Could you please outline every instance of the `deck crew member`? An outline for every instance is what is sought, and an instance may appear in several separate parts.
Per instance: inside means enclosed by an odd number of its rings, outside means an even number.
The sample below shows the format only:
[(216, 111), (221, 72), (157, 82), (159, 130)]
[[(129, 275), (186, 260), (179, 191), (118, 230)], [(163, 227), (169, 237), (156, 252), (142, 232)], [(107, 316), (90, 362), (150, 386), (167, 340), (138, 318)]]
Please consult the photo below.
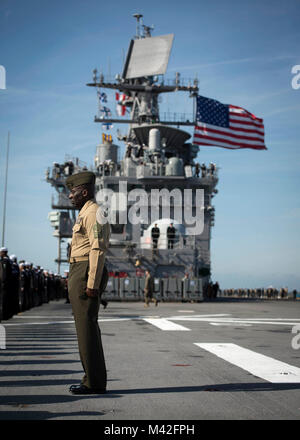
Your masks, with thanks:
[(152, 252), (153, 254), (157, 254), (158, 241), (160, 236), (160, 230), (156, 223), (153, 228), (151, 230), (152, 243), (153, 245)]
[(99, 207), (94, 200), (94, 187), (95, 177), (94, 173), (88, 171), (68, 176), (66, 183), (70, 191), (69, 198), (76, 209), (80, 210), (73, 231), (70, 255), (70, 265), (68, 283), (69, 298), (72, 306), (77, 334), (80, 357), (85, 373), (80, 385), (73, 385), (69, 388), (72, 394), (100, 394), (106, 392), (107, 377), (105, 361), (101, 338), (101, 334), (98, 324), (98, 316), (101, 294), (104, 289), (103, 280), (107, 281), (107, 271), (105, 265), (105, 256), (109, 243), (110, 227), (108, 222), (100, 222), (97, 212)]
[(169, 249), (173, 249), (174, 245), (175, 238), (176, 232), (176, 230), (172, 223), (170, 223), (170, 225), (167, 229), (168, 248)]

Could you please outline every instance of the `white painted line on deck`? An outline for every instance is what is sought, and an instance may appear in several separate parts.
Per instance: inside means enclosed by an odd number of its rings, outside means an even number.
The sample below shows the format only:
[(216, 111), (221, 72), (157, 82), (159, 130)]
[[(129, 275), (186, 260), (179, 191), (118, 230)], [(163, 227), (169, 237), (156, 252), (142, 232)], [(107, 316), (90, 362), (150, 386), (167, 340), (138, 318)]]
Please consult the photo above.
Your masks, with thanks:
[(252, 326), (252, 324), (244, 323), (233, 323), (225, 322), (221, 323), (213, 322), (208, 323), (211, 325), (218, 326), (235, 326), (239, 327), (243, 326), (248, 327)]
[(69, 319), (71, 315), (70, 313), (68, 316), (59, 315), (55, 316), (51, 315), (28, 315), (24, 314), (25, 315), (15, 315), (11, 318), (14, 319), (48, 319), (48, 321), (51, 316), (51, 318), (60, 319), (65, 319), (65, 318)]
[(156, 318), (156, 319), (143, 318), (143, 320), (157, 327), (162, 330), (171, 331), (189, 331), (191, 330), (187, 328), (178, 324), (176, 324), (166, 319), (160, 319)]
[(251, 319), (229, 318), (224, 317), (224, 318), (219, 317), (211, 315), (210, 317), (186, 316), (177, 316), (167, 318), (176, 321), (182, 321), (207, 322), (211, 323), (213, 322), (218, 323), (222, 323), (226, 324), (231, 323), (232, 325), (239, 324), (249, 324), (270, 325), (276, 325), (291, 326), (298, 325), (299, 321), (296, 319), (290, 320), (278, 321), (276, 317), (275, 319), (271, 318), (267, 321), (263, 320)]
[(276, 321), (300, 321), (300, 319), (298, 318), (244, 318), (245, 321), (250, 321), (254, 320), (259, 321), (271, 321), (269, 320)]
[[(28, 326), (47, 325), (66, 324), (74, 324), (74, 320), (65, 321), (61, 320), (62, 321), (58, 321), (38, 322), (29, 322), (23, 323), (25, 322), (19, 323), (2, 323), (5, 327), (8, 326)], [(98, 322), (104, 323), (102, 322), (124, 321), (128, 321), (133, 319), (131, 318), (106, 318), (102, 319), (98, 319)]]
[(2, 324), (6, 327), (14, 327), (21, 326), (19, 327), (28, 326), (49, 325), (64, 324), (74, 324), (74, 320), (70, 321), (57, 321), (39, 322), (31, 322), (13, 323), (4, 323)]
[(239, 367), (249, 372), (254, 375), (272, 383), (300, 383), (300, 368), (288, 364), (239, 346), (231, 343), (194, 343), (199, 347), (225, 360), (230, 363)]
[(180, 315), (175, 315), (167, 318), (167, 319), (174, 320), (203, 320), (201, 319), (209, 320), (209, 318), (220, 318), (232, 316), (229, 314), (197, 314), (197, 315), (190, 316), (192, 315), (183, 316), (185, 315), (178, 316)]

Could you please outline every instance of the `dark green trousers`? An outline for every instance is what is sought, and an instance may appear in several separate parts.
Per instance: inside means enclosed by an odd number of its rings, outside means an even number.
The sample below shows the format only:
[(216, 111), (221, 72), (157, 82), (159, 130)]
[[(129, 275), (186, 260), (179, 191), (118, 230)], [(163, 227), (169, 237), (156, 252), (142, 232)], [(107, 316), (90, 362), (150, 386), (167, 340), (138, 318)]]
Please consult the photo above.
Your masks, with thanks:
[(90, 388), (95, 388), (106, 389), (107, 380), (107, 376), (104, 356), (101, 338), (101, 333), (98, 324), (98, 315), (100, 303), (100, 297), (91, 298), (86, 296), (85, 291), (87, 286), (88, 272), (89, 268), (88, 261), (70, 263), (68, 286), (69, 298), (72, 306), (76, 328), (80, 357), (85, 374), (81, 383)]

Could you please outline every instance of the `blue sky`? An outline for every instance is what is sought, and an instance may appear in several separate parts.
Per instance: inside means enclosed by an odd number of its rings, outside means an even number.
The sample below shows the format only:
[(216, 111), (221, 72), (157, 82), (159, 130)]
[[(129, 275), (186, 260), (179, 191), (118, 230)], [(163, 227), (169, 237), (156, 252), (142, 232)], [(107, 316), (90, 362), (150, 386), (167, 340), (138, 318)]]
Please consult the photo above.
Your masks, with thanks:
[[(6, 90), (0, 90), (0, 215), (2, 231), (3, 195), (6, 145), (8, 129), (11, 135), (5, 243), (10, 253), (56, 271), (57, 242), (47, 217), (51, 207), (52, 188), (44, 181), (45, 169), (55, 161), (63, 162), (66, 153), (78, 157), (90, 166), (102, 133), (100, 125), (92, 121), (98, 109), (95, 90), (84, 85), (91, 81), (94, 68), (113, 75), (122, 71), (124, 54), (135, 31), (134, 13), (139, 12), (144, 15), (144, 23), (155, 27), (153, 35), (174, 33), (175, 37), (166, 77), (173, 79), (177, 70), (183, 78), (199, 77), (201, 94), (223, 102), (241, 106), (264, 119), (268, 151), (242, 150), (233, 151), (215, 147), (201, 147), (199, 162), (215, 162), (219, 167), (219, 194), (213, 199), (216, 212), (211, 244), (213, 277), (223, 288), (238, 287), (283, 286), (300, 289), (300, 235), (299, 230), (300, 210), (299, 189), (300, 149), (300, 89), (294, 90), (291, 85), (293, 65), (300, 64), (300, 5), (298, 0), (279, 1), (275, 0), (253, 1), (217, 0), (213, 2), (188, 0), (181, 2), (170, 0), (100, 2), (95, 0), (0, 0), (0, 65), (5, 66), (7, 78)], [(192, 111), (192, 100), (180, 92), (162, 98), (161, 110)], [(114, 111), (115, 99), (111, 94), (108, 106)]]

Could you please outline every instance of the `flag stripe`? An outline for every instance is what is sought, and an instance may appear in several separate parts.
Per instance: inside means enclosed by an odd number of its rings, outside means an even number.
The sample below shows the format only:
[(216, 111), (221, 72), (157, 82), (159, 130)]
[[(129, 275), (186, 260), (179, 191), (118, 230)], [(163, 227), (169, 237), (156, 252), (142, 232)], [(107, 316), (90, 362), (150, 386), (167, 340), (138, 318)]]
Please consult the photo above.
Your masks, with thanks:
[[(230, 137), (239, 139), (252, 140), (257, 139), (263, 141), (264, 141), (264, 134), (262, 133), (258, 133), (254, 131), (248, 130), (239, 129), (235, 128), (234, 130), (223, 128), (221, 130), (217, 130), (211, 127), (216, 127), (208, 124), (204, 124), (198, 123), (198, 124), (195, 128), (195, 133), (200, 134), (206, 135), (208, 133), (214, 133)], [(201, 127), (200, 131), (199, 127)]]
[(246, 139), (243, 137), (239, 137), (235, 138), (230, 135), (226, 135), (215, 133), (205, 132), (207, 133), (201, 133), (195, 132), (195, 137), (202, 138), (207, 138), (219, 140), (223, 140), (229, 142), (236, 142), (240, 141), (246, 144), (259, 144), (264, 145), (264, 142), (260, 139), (255, 139), (253, 138), (249, 140), (250, 139)]
[[(207, 141), (207, 142), (200, 140), (202, 141), (197, 144), (201, 145), (208, 146), (216, 146), (222, 147), (228, 149), (238, 149), (241, 147), (236, 147), (225, 145), (224, 145), (221, 143), (220, 143), (217, 145), (216, 142), (211, 142)], [(194, 141), (195, 145), (196, 144), (198, 143), (196, 142)]]
[(265, 150), (266, 148), (265, 146), (257, 145), (258, 146), (252, 145), (245, 145), (241, 143), (234, 145), (231, 142), (231, 145), (228, 145), (220, 141), (215, 141), (217, 140), (210, 141), (209, 139), (205, 138), (203, 141), (202, 139), (198, 142), (194, 140), (194, 143), (199, 145), (214, 146), (221, 147), (229, 149), (249, 148), (253, 148), (259, 150)]
[(237, 147), (251, 148), (251, 147), (255, 148), (266, 149), (265, 148), (264, 144), (257, 141), (252, 141), (236, 142), (230, 139), (228, 140), (221, 136), (222, 137), (214, 136), (209, 136), (199, 135), (195, 134), (195, 137), (198, 138), (212, 141), (220, 143), (230, 145)]
[(243, 140), (245, 141), (238, 140), (240, 141), (233, 140), (230, 138), (226, 138), (226, 139), (222, 136), (212, 135), (214, 136), (206, 135), (197, 135), (195, 132), (195, 138), (197, 138), (201, 140), (209, 140), (218, 142), (222, 142), (225, 144), (227, 144), (235, 146), (242, 145), (246, 145), (250, 147), (253, 146), (259, 146), (264, 149), (264, 143), (259, 141), (249, 141)]
[(262, 129), (263, 127), (264, 126), (260, 124), (256, 124), (250, 121), (246, 121), (239, 119), (230, 117), (230, 125), (235, 124), (240, 124), (241, 126), (245, 125), (246, 126), (251, 126), (258, 129)]
[(245, 127), (248, 127), (242, 124), (235, 123), (231, 123), (230, 129), (233, 130), (241, 130), (241, 131), (257, 133), (257, 134), (264, 135), (264, 129), (250, 129)]
[(230, 115), (231, 117), (248, 118), (250, 120), (259, 124), (263, 124), (262, 120), (255, 117), (247, 113), (236, 112), (231, 110), (230, 111)]
[(242, 128), (239, 124), (235, 124), (238, 126), (231, 126), (230, 130), (233, 132), (240, 132), (241, 134), (246, 133), (250, 135), (252, 133), (262, 137), (263, 139), (264, 137), (264, 132), (263, 130), (261, 131), (253, 129), (247, 129), (242, 126)]
[(229, 105), (229, 108), (231, 112), (242, 113), (242, 112), (247, 114), (249, 115), (256, 120), (257, 120), (262, 123), (263, 123), (263, 119), (257, 117), (251, 113), (244, 109), (243, 108), (231, 105)]
[[(252, 133), (256, 133), (260, 135), (264, 135), (264, 129), (262, 128), (258, 128), (254, 127), (252, 128), (247, 125), (238, 123), (231, 123), (230, 128), (230, 130), (242, 131)], [(198, 123), (199, 125), (199, 122)]]

